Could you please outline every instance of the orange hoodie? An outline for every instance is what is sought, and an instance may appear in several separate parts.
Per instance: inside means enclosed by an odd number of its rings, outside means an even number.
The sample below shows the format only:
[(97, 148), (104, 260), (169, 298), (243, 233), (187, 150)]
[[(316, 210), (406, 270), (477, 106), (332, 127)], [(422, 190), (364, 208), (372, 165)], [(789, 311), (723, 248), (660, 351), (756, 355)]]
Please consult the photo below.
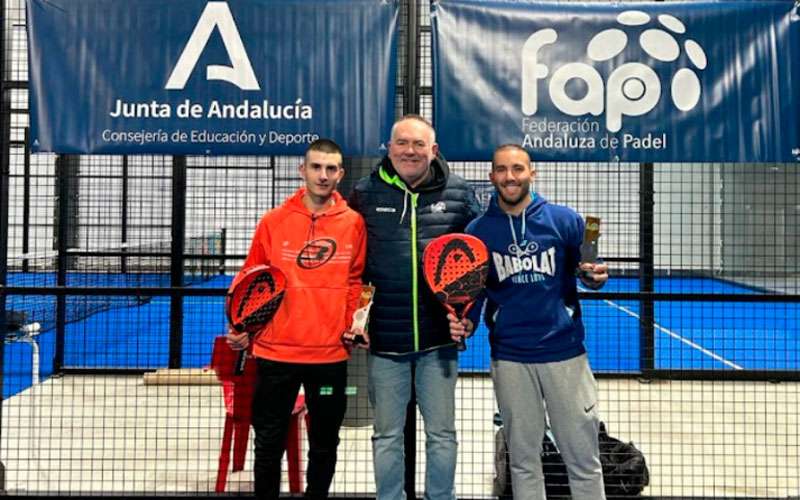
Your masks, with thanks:
[(365, 225), (361, 216), (350, 208), (338, 192), (333, 193), (333, 205), (324, 212), (313, 214), (301, 202), (306, 188), (301, 188), (280, 206), (266, 213), (258, 223), (243, 270), (258, 264), (268, 264), (279, 268), (287, 276), (287, 288), (282, 302), (273, 319), (257, 337), (253, 350), (255, 356), (276, 361), (295, 363), (329, 363), (347, 360), (348, 352), (341, 341), (341, 334), (350, 326), (361, 290), (361, 275), (364, 268), (366, 245)]

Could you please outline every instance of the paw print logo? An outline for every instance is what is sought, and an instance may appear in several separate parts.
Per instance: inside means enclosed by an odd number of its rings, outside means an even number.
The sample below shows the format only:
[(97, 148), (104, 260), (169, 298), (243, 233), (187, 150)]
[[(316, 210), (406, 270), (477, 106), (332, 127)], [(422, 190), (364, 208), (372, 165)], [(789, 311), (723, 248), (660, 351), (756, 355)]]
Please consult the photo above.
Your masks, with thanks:
[[(662, 94), (662, 82), (654, 69), (640, 62), (627, 62), (615, 67), (606, 78), (592, 65), (581, 62), (570, 62), (551, 69), (539, 56), (547, 46), (557, 43), (558, 33), (553, 28), (545, 28), (531, 34), (522, 47), (521, 111), (528, 116), (538, 113), (540, 96), (538, 80), (548, 80), (547, 97), (562, 112), (570, 116), (605, 115), (606, 127), (610, 132), (618, 132), (622, 127), (623, 118), (644, 115), (657, 106)], [(697, 107), (702, 91), (698, 71), (703, 71), (707, 65), (707, 57), (701, 45), (687, 36), (685, 24), (675, 16), (667, 14), (658, 15), (655, 20), (646, 11), (626, 10), (617, 15), (616, 21), (618, 25), (595, 34), (587, 44), (586, 54), (591, 62), (598, 63), (612, 60), (621, 55), (629, 45), (631, 36), (637, 41), (640, 49), (656, 61), (683, 65), (672, 74), (669, 84), (671, 101), (678, 110), (685, 112)], [(586, 92), (578, 97), (567, 90), (574, 80), (583, 81)], [(687, 58), (680, 57), (683, 49)]]
[[(638, 43), (642, 50), (655, 60), (670, 63), (679, 60), (682, 46), (692, 67), (679, 68), (673, 76), (670, 84), (671, 98), (676, 108), (682, 111), (689, 111), (698, 104), (701, 94), (701, 85), (696, 70), (704, 70), (707, 66), (707, 59), (704, 49), (694, 40), (687, 38), (681, 43), (676, 37), (680, 35), (685, 35), (687, 30), (683, 22), (676, 17), (668, 14), (657, 15), (657, 26), (644, 29), (638, 36)], [(591, 39), (587, 47), (587, 56), (597, 62), (609, 60), (619, 55), (629, 44), (628, 34), (621, 28), (612, 28), (600, 32)], [(624, 27), (645, 27), (653, 22), (650, 14), (641, 11), (630, 10), (620, 13), (617, 17), (617, 22)], [(647, 87), (645, 81), (640, 78), (632, 77), (622, 82), (622, 92), (629, 100), (636, 101), (645, 96)]]

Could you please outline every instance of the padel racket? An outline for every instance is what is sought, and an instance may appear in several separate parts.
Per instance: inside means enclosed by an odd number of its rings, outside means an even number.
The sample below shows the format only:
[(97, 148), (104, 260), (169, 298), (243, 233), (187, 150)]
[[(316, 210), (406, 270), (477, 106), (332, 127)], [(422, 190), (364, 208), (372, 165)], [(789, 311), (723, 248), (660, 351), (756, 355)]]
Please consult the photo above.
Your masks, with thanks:
[[(275, 266), (258, 265), (247, 269), (236, 278), (229, 289), (226, 298), (226, 313), (231, 327), (238, 332), (248, 332), (252, 341), (255, 334), (264, 329), (276, 312), (283, 298), (286, 287), (286, 276)], [(247, 353), (246, 349), (240, 352), (234, 372), (235, 375), (241, 375), (244, 371)]]
[[(484, 243), (474, 236), (458, 233), (454, 233), (437, 237), (428, 244), (423, 253), (423, 270), (426, 281), (437, 298), (449, 312), (460, 319), (464, 318), (485, 286), (488, 273), (488, 251)], [(457, 347), (463, 351), (466, 347), (462, 340)]]

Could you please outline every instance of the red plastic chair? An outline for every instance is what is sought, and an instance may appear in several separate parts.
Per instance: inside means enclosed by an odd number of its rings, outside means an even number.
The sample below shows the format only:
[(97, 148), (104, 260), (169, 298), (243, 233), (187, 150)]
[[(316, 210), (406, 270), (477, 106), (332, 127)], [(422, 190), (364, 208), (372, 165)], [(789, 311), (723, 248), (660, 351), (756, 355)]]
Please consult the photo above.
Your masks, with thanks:
[[(252, 415), (252, 405), (254, 386), (257, 375), (256, 362), (247, 362), (243, 375), (234, 375), (233, 370), (238, 354), (229, 348), (223, 335), (215, 338), (211, 365), (222, 385), (226, 411), (224, 428), (219, 460), (215, 492), (220, 493), (225, 491), (232, 446), (233, 448), (233, 472), (242, 471), (244, 467)], [(301, 444), (300, 421), (301, 417), (305, 417), (306, 429), (311, 424), (303, 395), (298, 395), (292, 413), (286, 444), (290, 493), (301, 493), (303, 489), (301, 460), (300, 455)]]
[(304, 417), (305, 424), (307, 433), (310, 426), (310, 417), (306, 407), (304, 395), (298, 395), (292, 413), (287, 436), (286, 448), (289, 488), (290, 493), (301, 493), (303, 490), (303, 483), (302, 479), (303, 475), (300, 450), (302, 449), (302, 435), (300, 431), (300, 418)]

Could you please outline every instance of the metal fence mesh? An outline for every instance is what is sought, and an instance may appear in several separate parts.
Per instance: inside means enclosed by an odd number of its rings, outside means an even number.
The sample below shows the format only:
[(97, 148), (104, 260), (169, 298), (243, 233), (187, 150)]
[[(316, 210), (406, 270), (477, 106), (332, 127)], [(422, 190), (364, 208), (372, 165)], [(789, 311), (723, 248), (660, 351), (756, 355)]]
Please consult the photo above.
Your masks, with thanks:
[[(225, 390), (208, 370), (214, 337), (224, 333), (223, 294), (246, 254), (255, 225), (265, 211), (279, 204), (300, 186), (297, 157), (61, 156), (29, 153), (25, 10), (22, 0), (6, 0), (4, 14), (4, 164), (2, 173), (6, 261), (2, 274), (6, 332), (1, 349), (0, 461), (5, 467), (3, 490), (14, 495), (215, 495), (226, 410)], [(611, 434), (643, 450), (650, 469), (650, 484), (643, 493), (650, 496), (755, 497), (781, 498), (800, 494), (800, 399), (798, 389), (800, 358), (800, 171), (792, 164), (609, 164), (539, 163), (535, 190), (550, 200), (602, 218), (601, 255), (611, 266), (612, 280), (600, 293), (583, 292), (589, 356), (599, 382), (601, 415)], [(493, 498), (496, 404), (488, 371), (489, 350), (485, 332), (477, 334), (461, 357), (457, 399), (459, 453), (456, 483), (459, 498)], [(349, 385), (353, 387), (332, 492), (345, 496), (373, 496), (370, 420), (363, 355), (351, 361)], [(416, 23), (408, 22), (409, 3), (402, 3), (397, 112), (415, 110), (433, 119), (429, 11), (426, 1), (416, 6)], [(492, 192), (486, 162), (464, 162), (450, 166), (472, 183), (484, 204)], [(252, 451), (247, 450), (243, 470), (230, 473), (225, 491), (252, 491)], [(417, 415), (415, 490), (423, 491), (425, 465), (423, 424)], [(343, 192), (370, 169), (373, 159), (348, 159)], [(304, 417), (297, 413), (299, 466), (305, 467)], [(290, 457), (284, 465), (284, 492), (298, 490)], [(419, 77), (410, 87), (406, 77), (411, 64)], [(409, 62), (409, 46), (420, 56)], [(419, 96), (410, 103), (409, 88)], [(419, 22), (419, 33), (408, 33)]]

